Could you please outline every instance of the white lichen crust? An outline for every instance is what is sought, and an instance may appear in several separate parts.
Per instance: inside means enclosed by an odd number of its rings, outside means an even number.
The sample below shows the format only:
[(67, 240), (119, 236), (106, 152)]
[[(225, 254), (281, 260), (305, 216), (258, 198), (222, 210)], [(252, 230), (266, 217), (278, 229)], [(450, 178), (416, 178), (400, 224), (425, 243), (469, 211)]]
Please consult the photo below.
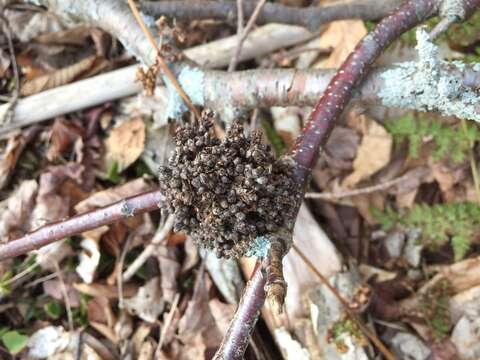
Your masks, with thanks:
[[(462, 84), (462, 80), (457, 76), (464, 70), (464, 64), (455, 61), (449, 62), (440, 59), (438, 55), (438, 47), (430, 41), (429, 36), (423, 29), (418, 29), (417, 34), (417, 44), (416, 48), (418, 55), (418, 61), (398, 63), (393, 69), (383, 72), (381, 76), (384, 82), (379, 94), (383, 106), (413, 109), (424, 111), (435, 111), (448, 116), (452, 115), (457, 117), (471, 120), (480, 121), (480, 111), (479, 96), (475, 90)], [(480, 71), (477, 67), (472, 68), (476, 71)]]

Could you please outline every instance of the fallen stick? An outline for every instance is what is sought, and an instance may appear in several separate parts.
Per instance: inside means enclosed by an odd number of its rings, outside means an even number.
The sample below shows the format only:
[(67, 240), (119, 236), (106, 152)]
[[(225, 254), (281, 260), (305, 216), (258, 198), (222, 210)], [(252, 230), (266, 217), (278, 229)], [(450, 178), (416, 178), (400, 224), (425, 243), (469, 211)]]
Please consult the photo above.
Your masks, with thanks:
[(54, 242), (101, 226), (110, 224), (119, 220), (157, 209), (161, 201), (163, 201), (163, 194), (158, 190), (156, 190), (128, 198), (107, 206), (74, 216), (66, 220), (51, 223), (27, 234), (16, 240), (0, 245), (0, 261), (17, 256), (42, 247)]
[[(135, 81), (137, 65), (133, 65), (121, 69), (53, 89), (19, 100), (16, 106), (12, 122), (0, 127), (0, 135), (4, 135), (12, 130), (64, 114), (101, 104), (109, 101), (136, 94), (142, 90), (141, 84)], [(303, 28), (295, 26), (272, 24), (256, 29), (250, 33), (248, 39), (243, 45), (239, 60), (242, 61), (256, 57), (260, 57), (278, 49), (300, 43), (311, 37), (311, 33)], [(194, 60), (201, 66), (208, 68), (216, 68), (227, 66), (235, 50), (237, 43), (236, 35), (227, 38), (215, 41), (186, 50), (185, 55)], [(9, 104), (0, 106), (0, 119), (8, 109)]]

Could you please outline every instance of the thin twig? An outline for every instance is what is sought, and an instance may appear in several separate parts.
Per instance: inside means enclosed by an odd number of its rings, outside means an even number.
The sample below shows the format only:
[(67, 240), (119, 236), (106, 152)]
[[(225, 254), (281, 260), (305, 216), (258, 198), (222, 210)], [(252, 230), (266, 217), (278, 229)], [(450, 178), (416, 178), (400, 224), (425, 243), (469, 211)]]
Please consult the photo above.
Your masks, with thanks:
[(128, 236), (126, 241), (123, 247), (121, 255), (117, 265), (117, 276), (116, 282), (117, 280), (118, 298), (118, 307), (121, 309), (125, 308), (124, 307), (123, 284), (124, 281), (122, 277), (123, 266), (127, 252), (131, 249), (130, 248), (133, 238), (133, 233), (130, 233)]
[(432, 41), (437, 38), (437, 37), (443, 33), (448, 30), (449, 26), (453, 24), (455, 21), (455, 19), (446, 17), (442, 19), (434, 26), (434, 27), (429, 34), (430, 38)]
[(382, 191), (386, 190), (396, 185), (400, 184), (409, 180), (413, 178), (420, 177), (428, 172), (428, 170), (424, 168), (420, 168), (409, 172), (397, 178), (378, 184), (358, 189), (357, 189), (335, 193), (336, 192), (324, 193), (314, 193), (310, 192), (305, 194), (305, 198), (319, 199), (326, 200), (336, 200), (347, 197), (351, 197), (368, 194), (375, 192)]
[(233, 56), (229, 65), (228, 69), (229, 73), (235, 69), (238, 62), (243, 44), (254, 25), (259, 14), (266, 2), (266, 0), (259, 0), (257, 5), (245, 27), (239, 35), (238, 33), (239, 38), (237, 46), (235, 50), (234, 56)]
[(105, 207), (96, 209), (89, 212), (77, 215), (68, 219), (46, 225), (15, 240), (9, 242), (0, 246), (0, 261), (27, 253), (32, 250), (40, 248), (56, 241), (94, 229), (103, 225), (107, 225), (122, 219), (157, 209), (159, 204), (163, 201), (164, 197), (159, 190), (149, 192), (130, 197)]
[(174, 221), (174, 215), (169, 215), (166, 220), (164, 225), (160, 227), (151, 242), (142, 252), (130, 265), (127, 270), (122, 274), (123, 281), (127, 281), (131, 279), (131, 278), (153, 253), (158, 245), (164, 241), (167, 237), (173, 227)]
[(177, 309), (180, 298), (180, 294), (176, 293), (173, 300), (170, 311), (169, 312), (165, 321), (165, 322), (161, 328), (160, 337), (159, 335), (159, 340), (156, 352), (158, 355), (161, 350), (162, 349), (166, 334), (173, 320), (173, 318)]
[(307, 266), (331, 292), (335, 297), (341, 304), (347, 314), (356, 324), (359, 327), (363, 334), (371, 340), (387, 360), (396, 360), (395, 356), (388, 350), (378, 337), (373, 334), (361, 321), (358, 317), (351, 309), (349, 304), (338, 292), (330, 283), (328, 279), (324, 276), (297, 246), (293, 244), (292, 246), (293, 250), (297, 253)]
[(68, 322), (70, 332), (74, 331), (73, 317), (69, 298), (68, 293), (62, 274), (60, 267), (56, 259), (53, 259), (53, 263), (55, 268), (55, 272), (58, 278), (60, 285), (60, 289), (62, 293), (62, 295), (64, 299)]
[(243, 4), (243, 0), (236, 0), (237, 10), (237, 36), (240, 36), (243, 30), (244, 20)]
[[(322, 24), (336, 20), (355, 18), (366, 20), (375, 20), (385, 16), (403, 1), (401, 0), (358, 0), (354, 1), (337, 1), (321, 6), (314, 6), (303, 8), (288, 6), (274, 2), (268, 2), (260, 13), (258, 19), (258, 24), (279, 23), (304, 26), (312, 31), (317, 31)], [(198, 19), (214, 19), (232, 22), (239, 17), (235, 1), (199, 0), (170, 0), (168, 1), (145, 1), (141, 3), (142, 10), (155, 16), (165, 16), (187, 21)], [(246, 18), (252, 15), (257, 2), (250, 0), (243, 0), (243, 9)]]
[(164, 59), (160, 54), (160, 50), (152, 34), (144, 22), (133, 0), (127, 0), (130, 7), (134, 16), (141, 28), (151, 44), (155, 49), (157, 53), (157, 57), (156, 57), (158, 64), (167, 77), (171, 82), (175, 88), (178, 93), (190, 109), (195, 115), (198, 119), (200, 117), (200, 113), (193, 104), (188, 96), (182, 88), (168, 66)]
[[(31, 265), (11, 278), (3, 282), (2, 281), (2, 286), (7, 286), (13, 283), (27, 275), (37, 268), (39, 266), (36, 262)], [(28, 262), (29, 259), (26, 259), (25, 262)]]
[(11, 98), (9, 99), (9, 103), (8, 108), (3, 117), (4, 118), (0, 118), (0, 125), (6, 124), (10, 123), (13, 118), (14, 114), (14, 110), (19, 98), (20, 90), (20, 80), (17, 62), (16, 60), (11, 31), (9, 21), (2, 15), (0, 15), (0, 19), (3, 23), (4, 32), (6, 36), (12, 65), (15, 83), (15, 87), (12, 94)]

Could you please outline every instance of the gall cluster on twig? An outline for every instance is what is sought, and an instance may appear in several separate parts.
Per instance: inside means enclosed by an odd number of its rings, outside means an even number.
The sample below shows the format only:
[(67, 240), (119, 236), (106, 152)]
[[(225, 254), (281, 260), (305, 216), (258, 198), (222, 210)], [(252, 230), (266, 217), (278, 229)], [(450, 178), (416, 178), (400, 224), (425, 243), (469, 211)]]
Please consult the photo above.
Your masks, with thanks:
[(290, 228), (293, 224), (298, 196), (297, 186), (293, 178), (291, 162), (284, 159), (275, 160), (268, 145), (264, 144), (259, 133), (255, 132), (250, 136), (246, 136), (242, 125), (238, 123), (233, 124), (222, 142), (216, 137), (213, 128), (213, 112), (204, 111), (200, 120), (178, 128), (175, 135), (176, 147), (166, 166), (162, 167), (159, 172), (160, 185), (166, 198), (166, 209), (175, 215), (175, 231), (183, 230), (190, 234), (198, 245), (214, 250), (218, 257), (239, 257), (247, 254), (256, 238), (274, 232), (283, 226)]

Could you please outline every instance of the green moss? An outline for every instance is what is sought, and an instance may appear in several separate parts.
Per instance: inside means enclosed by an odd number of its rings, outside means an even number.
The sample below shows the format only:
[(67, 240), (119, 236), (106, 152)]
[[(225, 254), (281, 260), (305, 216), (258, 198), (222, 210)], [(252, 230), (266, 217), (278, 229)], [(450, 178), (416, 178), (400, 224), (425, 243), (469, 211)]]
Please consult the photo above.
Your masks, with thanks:
[(455, 203), (440, 204), (432, 206), (421, 204), (415, 206), (405, 214), (398, 213), (390, 208), (383, 212), (376, 210), (372, 210), (372, 214), (386, 231), (395, 226), (407, 229), (417, 228), (421, 231), (420, 241), (428, 248), (433, 251), (446, 244), (449, 243), (452, 248), (455, 261), (461, 260), (467, 253), (474, 235), (480, 231), (480, 207), (474, 203), (468, 202), (459, 202)]
[(361, 346), (365, 346), (367, 342), (362, 333), (361, 330), (355, 322), (345, 315), (343, 318), (333, 323), (331, 327), (329, 328), (327, 336), (327, 342), (333, 343), (339, 352), (347, 352), (348, 348), (344, 341), (344, 335), (348, 335)]
[(449, 159), (456, 163), (462, 163), (466, 158), (470, 148), (470, 142), (480, 141), (480, 131), (476, 123), (470, 121), (466, 125), (466, 130), (464, 133), (460, 124), (450, 125), (444, 124), (437, 120), (430, 120), (426, 118), (415, 117), (411, 113), (396, 119), (387, 121), (385, 125), (387, 129), (392, 135), (397, 146), (405, 141), (408, 141), (409, 155), (414, 158), (418, 158), (422, 146), (427, 138), (433, 145), (433, 149), (432, 156), (434, 161), (439, 161)]
[(452, 324), (449, 303), (450, 298), (453, 293), (451, 285), (446, 279), (441, 279), (425, 293), (421, 295), (420, 304), (420, 309), (432, 333), (433, 337), (437, 340), (443, 339), (450, 331)]

